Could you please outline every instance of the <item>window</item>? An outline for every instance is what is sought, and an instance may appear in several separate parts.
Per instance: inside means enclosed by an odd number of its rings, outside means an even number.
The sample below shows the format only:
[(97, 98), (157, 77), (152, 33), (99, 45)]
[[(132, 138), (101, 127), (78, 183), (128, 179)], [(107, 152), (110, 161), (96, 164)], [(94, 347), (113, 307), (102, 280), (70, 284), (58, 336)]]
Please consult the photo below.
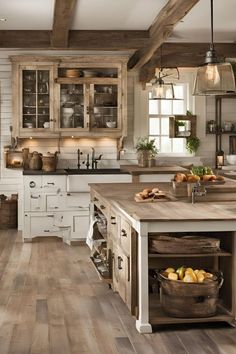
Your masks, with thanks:
[(185, 114), (187, 110), (187, 84), (181, 84), (179, 83), (174, 86), (176, 100), (155, 100), (151, 99), (151, 92), (149, 92), (149, 135), (150, 139), (155, 139), (156, 145), (160, 153), (186, 153), (186, 147), (185, 149), (186, 138), (169, 138), (169, 116), (177, 114)]

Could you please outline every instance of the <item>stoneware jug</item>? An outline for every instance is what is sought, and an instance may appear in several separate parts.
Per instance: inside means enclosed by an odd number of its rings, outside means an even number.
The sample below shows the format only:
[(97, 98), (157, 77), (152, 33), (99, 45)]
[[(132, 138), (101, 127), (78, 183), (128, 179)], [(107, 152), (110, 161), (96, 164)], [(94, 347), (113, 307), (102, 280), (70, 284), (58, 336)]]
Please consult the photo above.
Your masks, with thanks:
[(51, 172), (55, 172), (56, 170), (58, 158), (57, 157), (57, 152), (53, 153), (48, 152), (46, 155), (43, 155), (42, 160), (43, 164), (42, 169), (44, 171)]
[(42, 155), (36, 151), (35, 150), (32, 154), (32, 156), (29, 161), (29, 169), (34, 170), (41, 170), (42, 168)]

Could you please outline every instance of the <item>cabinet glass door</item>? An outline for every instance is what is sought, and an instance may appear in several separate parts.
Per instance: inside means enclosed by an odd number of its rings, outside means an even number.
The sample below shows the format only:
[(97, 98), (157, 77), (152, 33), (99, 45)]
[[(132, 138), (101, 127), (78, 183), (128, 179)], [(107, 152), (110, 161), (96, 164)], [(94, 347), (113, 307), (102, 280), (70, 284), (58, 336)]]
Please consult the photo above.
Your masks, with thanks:
[(113, 129), (118, 128), (118, 85), (114, 84), (95, 84), (91, 86), (91, 94), (90, 98), (91, 102), (90, 109), (90, 114), (91, 128), (94, 129), (98, 128), (105, 129)]
[(50, 128), (50, 108), (49, 104), (50, 100), (50, 71), (42, 69), (38, 70), (22, 70), (22, 92), (23, 90), (22, 99), (22, 124), (21, 128), (32, 129), (42, 128), (46, 129)]
[(75, 129), (73, 128), (81, 129), (88, 128), (85, 119), (86, 115), (85, 104), (84, 105), (85, 99), (85, 84), (60, 84), (60, 116), (59, 129)]

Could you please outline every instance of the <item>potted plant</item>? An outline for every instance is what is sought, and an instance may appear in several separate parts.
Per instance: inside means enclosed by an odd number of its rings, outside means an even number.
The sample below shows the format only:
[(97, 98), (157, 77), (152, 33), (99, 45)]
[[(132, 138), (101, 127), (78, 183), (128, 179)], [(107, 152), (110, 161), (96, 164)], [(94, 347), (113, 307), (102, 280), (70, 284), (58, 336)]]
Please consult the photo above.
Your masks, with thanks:
[(200, 145), (200, 139), (198, 137), (194, 136), (189, 136), (191, 137), (187, 137), (186, 142), (186, 146), (187, 152), (188, 150), (191, 154), (196, 152), (198, 149)]
[(175, 123), (178, 136), (179, 135), (183, 133), (186, 129), (186, 122), (182, 120), (176, 120)]
[(158, 152), (158, 150), (155, 144), (155, 139), (149, 139), (149, 137), (147, 136), (145, 137), (140, 137), (138, 138), (136, 146), (135, 145), (138, 155), (138, 165), (141, 167), (146, 167), (149, 165), (151, 166), (153, 163), (153, 159), (155, 162), (155, 158)]

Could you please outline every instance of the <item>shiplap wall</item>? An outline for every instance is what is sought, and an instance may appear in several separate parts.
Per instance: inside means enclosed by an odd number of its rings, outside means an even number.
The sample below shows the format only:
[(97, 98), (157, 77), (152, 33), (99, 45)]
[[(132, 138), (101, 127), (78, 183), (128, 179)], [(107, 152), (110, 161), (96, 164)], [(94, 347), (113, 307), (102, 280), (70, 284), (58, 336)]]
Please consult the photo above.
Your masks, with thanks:
[[(1, 153), (0, 160), (1, 164), (0, 185), (0, 194), (3, 193), (9, 197), (12, 193), (18, 193), (19, 197), (19, 228), (21, 228), (22, 221), (22, 190), (23, 186), (22, 171), (12, 170), (5, 168), (4, 150), (4, 146), (9, 145), (11, 140), (10, 126), (12, 125), (12, 99), (11, 78), (11, 64), (9, 58), (12, 55), (28, 54), (63, 55), (79, 55), (75, 52), (54, 52), (46, 51), (42, 52), (34, 51), (18, 51), (0, 50), (0, 123), (0, 139)], [(86, 154), (91, 154), (91, 147), (95, 147), (96, 156), (102, 154), (102, 159), (99, 166), (110, 166), (115, 167), (119, 165), (117, 158), (117, 141), (114, 139), (105, 138), (101, 139), (61, 139), (60, 143), (57, 139), (25, 139), (19, 142), (17, 149), (29, 146), (30, 152), (37, 151), (42, 153), (53, 152), (60, 150), (58, 168), (68, 167), (72, 168), (77, 166), (77, 149), (80, 148), (83, 153), (81, 160), (86, 159)], [(133, 119), (134, 113), (133, 100), (134, 80), (135, 74), (130, 73), (128, 77), (128, 136), (124, 139), (125, 151), (121, 158), (125, 164), (135, 161), (136, 157), (133, 147)]]

